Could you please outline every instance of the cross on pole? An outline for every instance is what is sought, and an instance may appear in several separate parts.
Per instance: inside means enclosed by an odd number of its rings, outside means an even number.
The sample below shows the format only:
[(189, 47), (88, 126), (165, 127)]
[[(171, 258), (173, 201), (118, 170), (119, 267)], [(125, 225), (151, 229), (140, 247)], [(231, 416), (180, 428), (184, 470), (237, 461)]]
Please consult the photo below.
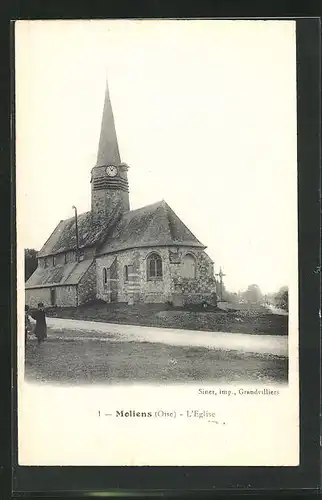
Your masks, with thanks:
[(73, 204), (72, 209), (74, 209), (75, 215), (75, 224), (76, 242), (76, 260), (78, 263), (79, 259), (79, 240), (78, 223), (78, 217), (76, 205), (75, 207)]
[(224, 274), (221, 267), (220, 266), (220, 270), (218, 274), (215, 275), (219, 277), (220, 289), (220, 299), (222, 302), (223, 298), (223, 277), (227, 275), (225, 274)]

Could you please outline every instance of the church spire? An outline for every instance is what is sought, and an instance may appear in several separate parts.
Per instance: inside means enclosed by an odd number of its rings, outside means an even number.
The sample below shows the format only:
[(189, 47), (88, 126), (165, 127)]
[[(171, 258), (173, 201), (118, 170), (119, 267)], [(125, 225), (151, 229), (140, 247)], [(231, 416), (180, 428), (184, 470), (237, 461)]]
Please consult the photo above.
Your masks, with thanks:
[(130, 210), (129, 199), (128, 176), (127, 178), (128, 165), (121, 163), (112, 107), (107, 83), (101, 126), (101, 130), (96, 165), (92, 168), (91, 177), (91, 208), (92, 214), (104, 217), (114, 212), (116, 219), (122, 214)]
[(97, 158), (97, 166), (115, 165), (119, 165), (121, 163), (118, 144), (113, 112), (109, 92), (108, 83), (107, 81), (106, 88), (105, 99), (102, 118), (100, 138), (99, 142)]

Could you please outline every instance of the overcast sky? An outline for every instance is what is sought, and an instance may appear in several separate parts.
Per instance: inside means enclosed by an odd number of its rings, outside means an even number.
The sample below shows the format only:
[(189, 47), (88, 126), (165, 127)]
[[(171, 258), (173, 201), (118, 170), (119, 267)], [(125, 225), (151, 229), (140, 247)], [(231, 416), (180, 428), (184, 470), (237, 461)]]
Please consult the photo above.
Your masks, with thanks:
[(296, 268), (296, 102), (295, 21), (25, 21), (16, 23), (16, 124), (18, 221), (23, 229), (20, 245), (39, 250), (59, 221), (73, 215), (72, 204), (76, 205), (80, 213), (90, 209), (90, 172), (96, 160), (106, 81), (108, 79), (122, 161), (129, 165), (130, 201), (133, 209), (164, 198), (182, 220), (207, 247), (207, 252), (214, 261), (216, 271), (223, 267), (227, 287), (234, 292), (256, 282), (266, 293), (288, 284)]

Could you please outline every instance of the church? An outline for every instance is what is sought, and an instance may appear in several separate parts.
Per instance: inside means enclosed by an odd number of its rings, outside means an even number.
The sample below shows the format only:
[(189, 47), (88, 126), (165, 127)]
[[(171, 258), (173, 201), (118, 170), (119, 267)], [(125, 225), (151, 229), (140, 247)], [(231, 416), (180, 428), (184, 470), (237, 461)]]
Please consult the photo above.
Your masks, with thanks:
[(45, 307), (60, 307), (77, 306), (96, 300), (133, 304), (138, 302), (151, 303), (169, 303), (179, 306), (205, 303), (214, 304), (216, 300), (216, 282), (213, 262), (205, 251), (205, 247), (187, 227), (164, 200), (135, 210), (130, 209), (128, 177), (128, 166), (121, 161), (109, 92), (107, 85), (103, 113), (96, 166), (91, 170), (91, 211), (78, 215), (75, 207), (75, 217), (60, 221), (37, 255), (38, 267), (25, 284), (25, 303), (33, 308), (41, 301)]

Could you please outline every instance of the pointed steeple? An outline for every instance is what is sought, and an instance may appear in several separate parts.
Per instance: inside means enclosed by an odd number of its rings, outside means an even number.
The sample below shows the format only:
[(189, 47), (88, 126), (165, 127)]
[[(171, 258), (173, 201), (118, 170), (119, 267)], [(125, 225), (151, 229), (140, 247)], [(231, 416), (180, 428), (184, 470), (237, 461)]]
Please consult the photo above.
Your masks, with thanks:
[(99, 142), (97, 158), (97, 166), (115, 165), (119, 165), (121, 162), (116, 132), (113, 112), (109, 92), (108, 83), (107, 81), (106, 88), (105, 99), (102, 118), (100, 138)]
[(96, 165), (92, 168), (91, 175), (91, 210), (93, 215), (103, 217), (108, 216), (111, 212), (116, 213), (116, 219), (119, 214), (127, 212), (130, 208), (129, 199), (129, 192), (127, 171), (129, 167), (125, 163), (121, 163), (116, 131), (110, 97), (109, 93), (108, 84), (106, 84), (106, 91), (101, 126), (101, 130)]

